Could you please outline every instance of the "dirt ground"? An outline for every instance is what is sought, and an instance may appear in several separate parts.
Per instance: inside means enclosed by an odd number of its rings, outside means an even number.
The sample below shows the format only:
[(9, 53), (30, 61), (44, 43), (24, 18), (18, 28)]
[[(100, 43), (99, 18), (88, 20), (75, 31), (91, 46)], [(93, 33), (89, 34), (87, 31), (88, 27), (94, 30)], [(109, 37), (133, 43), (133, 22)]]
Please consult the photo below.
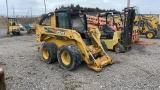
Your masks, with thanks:
[[(160, 90), (160, 39), (146, 39), (143, 35), (140, 40), (147, 41), (157, 42), (157, 44), (149, 45), (138, 45), (134, 44), (130, 52), (122, 53), (116, 53), (112, 51), (106, 52), (115, 60), (115, 64), (107, 66), (100, 72), (96, 72), (89, 69), (85, 63), (82, 63), (76, 70), (72, 71), (67, 71), (61, 68), (57, 62), (53, 64), (47, 64), (40, 60), (40, 55), (37, 51), (37, 48), (42, 44), (37, 42), (34, 34), (26, 34), (22, 36), (8, 37), (5, 36), (6, 32), (5, 29), (0, 29), (0, 67), (4, 68), (6, 77), (7, 90)], [(22, 33), (26, 33), (25, 31)]]

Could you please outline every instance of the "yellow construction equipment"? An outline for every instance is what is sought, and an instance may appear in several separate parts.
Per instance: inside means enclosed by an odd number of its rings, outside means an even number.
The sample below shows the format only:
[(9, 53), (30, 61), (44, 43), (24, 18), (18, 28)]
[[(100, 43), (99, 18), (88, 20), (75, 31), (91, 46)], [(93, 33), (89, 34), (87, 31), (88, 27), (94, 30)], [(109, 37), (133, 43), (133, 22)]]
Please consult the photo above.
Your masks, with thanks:
[[(98, 26), (102, 34), (101, 37), (106, 44), (108, 49), (111, 50), (113, 50), (119, 53), (128, 51), (132, 48), (131, 47), (133, 41), (132, 34), (137, 33), (139, 32), (133, 32), (133, 22), (135, 15), (135, 10), (132, 8), (125, 8), (123, 14), (124, 12), (124, 17), (122, 21), (122, 18), (121, 13), (116, 11), (109, 11), (105, 13), (101, 14), (100, 13), (96, 19), (92, 16), (91, 18), (91, 16), (87, 17), (88, 21), (88, 25), (89, 23), (90, 27), (95, 28), (97, 26)], [(120, 18), (121, 19), (117, 18), (114, 16), (118, 14)], [(92, 24), (91, 26), (91, 24), (93, 21), (94, 19), (96, 24)], [(116, 18), (116, 20), (114, 19)], [(104, 18), (101, 18), (102, 17)]]
[(140, 29), (140, 33), (143, 35), (146, 35), (147, 38), (151, 38), (150, 39), (155, 37), (160, 38), (160, 32), (159, 17), (157, 16), (156, 15), (154, 19), (153, 16), (150, 16), (146, 15), (148, 16), (142, 15), (138, 15), (140, 16), (136, 16), (136, 19), (134, 21), (139, 28)]
[(20, 27), (19, 26), (16, 18), (8, 18), (8, 28), (9, 32), (7, 34), (13, 33), (11, 34), (14, 36), (18, 36), (22, 35), (20, 32)]
[[(46, 15), (40, 20), (39, 25), (36, 25), (36, 37), (38, 42), (44, 42), (42, 46), (39, 49), (39, 50), (41, 54), (41, 58), (44, 62), (49, 63), (55, 62), (58, 58), (58, 61), (61, 67), (67, 70), (72, 70), (78, 67), (83, 60), (87, 63), (88, 67), (96, 71), (100, 71), (103, 67), (109, 64), (112, 64), (112, 58), (106, 54), (106, 44), (102, 41), (100, 39), (101, 34), (98, 29), (87, 28), (87, 22), (86, 15), (81, 12), (77, 10), (67, 10), (63, 9), (61, 10), (57, 10)], [(43, 21), (47, 19), (48, 18), (50, 18), (50, 24), (43, 24)]]

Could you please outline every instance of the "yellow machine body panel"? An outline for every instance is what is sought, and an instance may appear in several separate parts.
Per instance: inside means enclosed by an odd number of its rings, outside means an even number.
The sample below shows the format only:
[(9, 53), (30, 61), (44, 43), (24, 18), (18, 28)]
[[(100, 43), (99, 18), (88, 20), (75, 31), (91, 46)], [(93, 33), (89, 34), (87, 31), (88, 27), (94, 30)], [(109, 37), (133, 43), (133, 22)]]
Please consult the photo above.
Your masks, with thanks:
[(9, 26), (9, 32), (12, 32), (13, 30), (18, 31), (20, 31), (20, 27), (18, 26)]
[(114, 50), (114, 46), (120, 42), (117, 40), (120, 40), (122, 31), (118, 31), (114, 32), (114, 34), (113, 39), (103, 39), (103, 40), (106, 44), (108, 49), (113, 50)]

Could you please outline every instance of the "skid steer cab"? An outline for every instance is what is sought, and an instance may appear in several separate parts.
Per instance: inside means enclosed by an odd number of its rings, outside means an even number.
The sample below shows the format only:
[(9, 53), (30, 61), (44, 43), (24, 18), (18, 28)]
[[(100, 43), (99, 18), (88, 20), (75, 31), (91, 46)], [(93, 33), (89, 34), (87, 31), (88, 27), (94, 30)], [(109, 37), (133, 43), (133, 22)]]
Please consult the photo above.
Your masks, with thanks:
[[(100, 41), (100, 37), (101, 35), (98, 29), (93, 29), (87, 28), (87, 24), (86, 15), (81, 12), (82, 11), (74, 10), (57, 10), (54, 12), (52, 12), (48, 14), (42, 18), (37, 26), (36, 35), (38, 43), (39, 42), (44, 42), (42, 46), (41, 46), (39, 50), (41, 54), (41, 58), (44, 62), (49, 63), (50, 63), (54, 62), (58, 60), (59, 63), (62, 68), (68, 70), (72, 70), (76, 68), (80, 65), (82, 61), (85, 61), (90, 69), (92, 69), (96, 71), (101, 71), (103, 67), (109, 64), (112, 64), (112, 58), (107, 55), (106, 50), (106, 44), (102, 41)], [(44, 19), (50, 19), (50, 25), (48, 24), (43, 24)]]
[[(133, 27), (133, 23), (135, 16), (135, 10), (132, 8), (125, 8), (123, 11), (124, 17), (123, 21), (122, 18), (121, 13), (116, 11), (110, 12), (111, 11), (104, 13), (106, 14), (100, 15), (102, 14), (99, 14), (99, 18), (101, 16), (105, 17), (106, 21), (106, 24), (102, 26), (103, 27), (99, 30), (102, 32), (101, 39), (106, 43), (107, 47), (109, 50), (113, 50), (118, 53), (122, 53), (130, 50), (132, 45), (132, 37)], [(115, 23), (115, 17), (113, 17), (117, 15), (121, 16), (120, 17), (120, 22), (122, 23)], [(110, 19), (111, 17), (113, 21), (110, 23), (113, 24), (114, 25), (110, 25), (110, 24), (107, 19), (109, 18), (110, 15)]]
[(18, 36), (22, 35), (20, 32), (20, 27), (19, 26), (16, 18), (8, 18), (8, 32), (9, 30), (8, 34), (12, 33), (13, 36)]

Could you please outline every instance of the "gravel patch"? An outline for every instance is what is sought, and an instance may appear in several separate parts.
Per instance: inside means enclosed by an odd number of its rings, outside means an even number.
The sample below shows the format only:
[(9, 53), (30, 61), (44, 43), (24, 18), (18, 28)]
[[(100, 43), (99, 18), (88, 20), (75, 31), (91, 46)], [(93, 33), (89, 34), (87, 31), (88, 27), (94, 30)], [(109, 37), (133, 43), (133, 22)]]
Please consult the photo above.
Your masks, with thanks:
[(36, 43), (36, 38), (34, 34), (30, 35), (25, 34), (24, 36), (10, 37), (4, 37), (0, 36), (0, 43), (1, 41), (0, 50), (0, 67), (4, 68), (6, 77), (7, 90), (160, 90), (160, 39), (147, 39), (142, 35), (141, 41), (148, 41), (157, 42), (157, 44), (149, 45), (138, 45), (134, 44), (130, 52), (122, 53), (116, 53), (112, 51), (106, 52), (114, 59), (115, 63), (112, 65), (107, 66), (100, 72), (96, 72), (89, 69), (85, 63), (82, 63), (76, 70), (72, 71), (67, 71), (61, 68), (57, 61), (53, 64), (47, 64), (40, 60), (40, 56), (37, 51), (38, 46), (42, 44), (37, 42)]

